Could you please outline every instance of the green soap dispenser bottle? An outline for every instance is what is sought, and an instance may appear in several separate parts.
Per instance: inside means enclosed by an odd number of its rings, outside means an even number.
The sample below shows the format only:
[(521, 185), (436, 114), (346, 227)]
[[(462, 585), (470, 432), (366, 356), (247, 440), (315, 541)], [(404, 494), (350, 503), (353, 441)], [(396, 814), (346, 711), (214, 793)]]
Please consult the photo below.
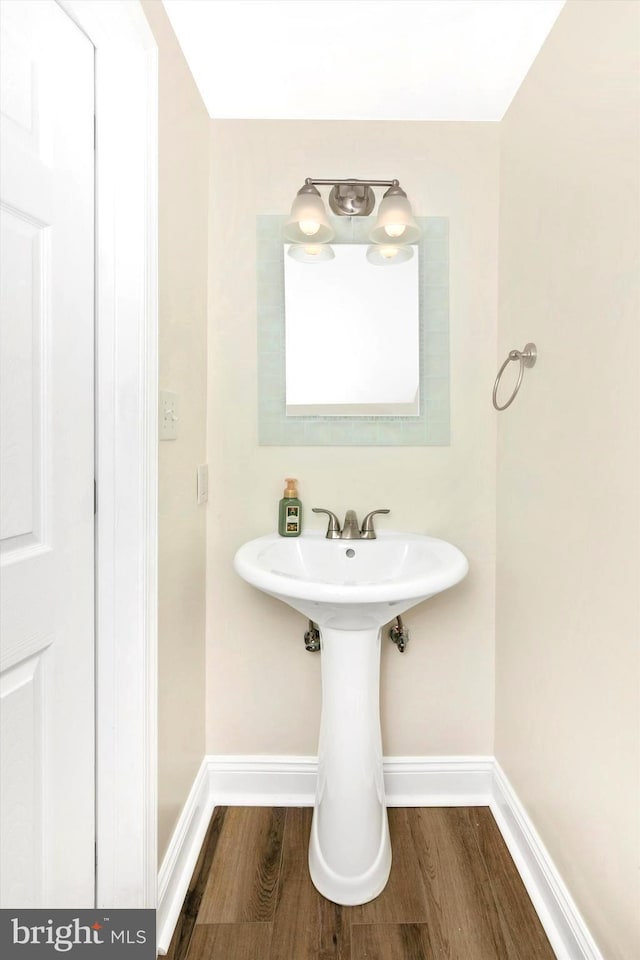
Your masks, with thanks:
[(297, 480), (293, 478), (287, 478), (283, 497), (279, 502), (279, 516), (278, 531), (281, 536), (286, 537), (296, 537), (300, 535), (302, 530), (302, 505), (297, 493)]

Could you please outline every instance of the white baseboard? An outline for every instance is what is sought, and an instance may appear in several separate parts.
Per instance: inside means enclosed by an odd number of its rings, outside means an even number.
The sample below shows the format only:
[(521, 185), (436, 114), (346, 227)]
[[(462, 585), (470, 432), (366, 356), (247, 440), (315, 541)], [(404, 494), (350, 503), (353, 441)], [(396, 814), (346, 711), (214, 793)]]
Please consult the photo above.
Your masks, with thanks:
[(313, 806), (314, 802), (317, 770), (317, 757), (303, 756), (225, 756), (207, 756), (211, 790), (217, 805), (286, 806)]
[(494, 760), (492, 812), (558, 960), (605, 960), (592, 937), (585, 922), (564, 883), (547, 850), (498, 762)]
[[(504, 773), (493, 757), (390, 757), (383, 760), (387, 805), (395, 806), (489, 806), (520, 874), (558, 960), (604, 960), (556, 868)], [(318, 761), (316, 757), (262, 756), (205, 756), (159, 872), (158, 953), (166, 954), (198, 856), (213, 808), (220, 805), (281, 806), (313, 806)]]
[(208, 758), (204, 757), (169, 844), (158, 874), (158, 901), (156, 927), (157, 953), (163, 956), (167, 953), (171, 940), (207, 830), (214, 806), (214, 802), (209, 780)]
[[(387, 806), (440, 806), (489, 805), (491, 798), (493, 757), (391, 757), (383, 760)], [(208, 756), (210, 782), (216, 805), (313, 806), (314, 801), (317, 769), (317, 757), (261, 756)]]
[(384, 757), (383, 765), (387, 806), (392, 807), (471, 806), (484, 806), (490, 804), (492, 783), (493, 758), (482, 756), (455, 756), (451, 757)]

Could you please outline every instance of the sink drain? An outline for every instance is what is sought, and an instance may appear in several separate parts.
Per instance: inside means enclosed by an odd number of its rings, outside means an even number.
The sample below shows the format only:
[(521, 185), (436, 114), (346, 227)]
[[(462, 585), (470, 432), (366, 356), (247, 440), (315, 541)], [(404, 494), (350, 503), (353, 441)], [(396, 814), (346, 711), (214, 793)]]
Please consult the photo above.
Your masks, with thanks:
[(346, 557), (351, 558), (355, 556), (355, 550), (349, 547), (346, 551)]

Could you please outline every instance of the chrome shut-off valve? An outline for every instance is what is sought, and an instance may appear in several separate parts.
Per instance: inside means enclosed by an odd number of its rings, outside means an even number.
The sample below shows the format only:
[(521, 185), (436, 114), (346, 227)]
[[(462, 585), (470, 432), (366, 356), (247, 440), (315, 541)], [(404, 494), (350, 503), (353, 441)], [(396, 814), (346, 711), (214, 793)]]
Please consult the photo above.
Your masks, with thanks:
[(304, 635), (304, 641), (305, 649), (309, 652), (318, 652), (321, 648), (320, 632), (316, 624), (312, 620), (308, 620), (308, 629)]
[(399, 652), (404, 653), (406, 649), (406, 646), (410, 639), (409, 630), (404, 624), (401, 617), (397, 616), (389, 631), (389, 637), (397, 646)]

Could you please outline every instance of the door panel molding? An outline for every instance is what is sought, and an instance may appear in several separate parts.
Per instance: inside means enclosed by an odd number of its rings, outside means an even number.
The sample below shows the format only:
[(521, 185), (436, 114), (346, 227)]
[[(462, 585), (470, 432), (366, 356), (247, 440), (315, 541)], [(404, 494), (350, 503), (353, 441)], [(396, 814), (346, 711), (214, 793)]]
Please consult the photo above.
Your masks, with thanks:
[[(11, 876), (0, 875), (0, 900), (23, 904), (24, 908), (37, 907), (55, 895), (47, 869), (48, 862), (47, 849), (51, 843), (49, 819), (48, 785), (55, 772), (50, 755), (47, 720), (47, 702), (50, 698), (53, 640), (51, 636), (36, 653), (4, 671), (0, 685), (0, 699), (7, 745), (0, 757), (1, 775), (4, 785), (2, 798), (3, 810), (18, 828), (11, 831), (6, 841), (10, 849), (3, 848), (3, 855), (18, 871), (12, 870)], [(23, 765), (24, 776), (15, 776), (17, 765)]]
[(157, 48), (140, 5), (123, 0), (56, 0), (96, 48), (96, 465), (98, 498), (96, 521), (97, 847), (97, 906), (132, 908), (155, 907), (157, 894), (157, 714)]
[[(48, 509), (50, 505), (51, 466), (48, 450), (47, 412), (51, 405), (49, 368), (50, 358), (51, 256), (50, 225), (30, 213), (2, 200), (1, 241), (13, 283), (5, 279), (7, 296), (11, 296), (10, 308), (15, 320), (6, 326), (2, 335), (2, 371), (3, 393), (11, 398), (11, 403), (2, 404), (0, 439), (2, 463), (11, 466), (3, 471), (0, 517), (0, 565), (19, 561), (45, 549), (50, 532)], [(29, 367), (29, 377), (24, 376), (27, 363)]]

